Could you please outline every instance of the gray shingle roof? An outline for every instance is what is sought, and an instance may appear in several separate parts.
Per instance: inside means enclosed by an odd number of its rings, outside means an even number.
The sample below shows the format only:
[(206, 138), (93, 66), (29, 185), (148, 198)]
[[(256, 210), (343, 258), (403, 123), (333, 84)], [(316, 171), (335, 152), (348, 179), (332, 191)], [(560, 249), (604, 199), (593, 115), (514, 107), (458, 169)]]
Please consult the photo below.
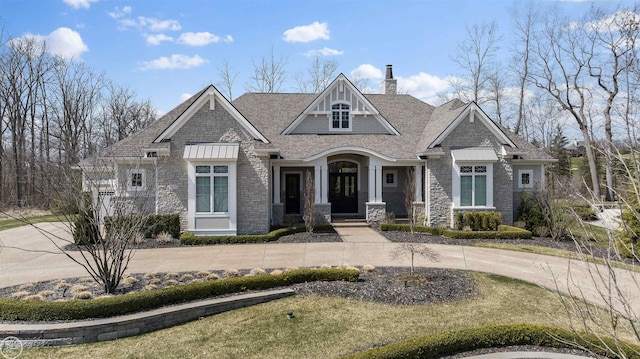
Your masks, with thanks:
[(416, 159), (416, 145), (434, 107), (408, 95), (388, 95), (370, 94), (365, 96), (379, 111), (382, 116), (399, 132), (401, 136), (387, 135), (363, 135), (351, 134), (308, 135), (303, 134), (281, 135), (281, 131), (289, 125), (307, 106), (318, 95), (310, 94), (262, 94), (246, 93), (233, 102), (234, 106), (269, 139), (285, 159), (302, 159), (336, 147), (360, 147), (378, 152), (384, 155), (398, 159)]
[[(434, 107), (409, 95), (392, 95), (370, 94), (364, 95), (379, 111), (382, 116), (399, 132), (400, 136), (388, 135), (374, 135), (340, 134), (318, 135), (300, 134), (282, 135), (281, 132), (318, 96), (315, 94), (269, 93), (246, 93), (232, 102), (233, 106), (272, 143), (266, 144), (256, 140), (256, 148), (277, 148), (284, 159), (303, 159), (337, 147), (359, 147), (377, 152), (383, 155), (397, 159), (416, 159), (417, 155), (429, 151), (428, 147), (455, 119), (468, 105), (459, 100), (452, 100), (438, 107)], [(143, 149), (152, 149), (166, 144), (153, 144), (154, 140), (180, 116), (210, 86), (207, 86), (144, 129), (102, 151), (101, 156), (143, 156)], [(549, 159), (552, 158), (503, 127), (498, 126), (518, 147), (518, 152), (525, 152), (524, 159)]]

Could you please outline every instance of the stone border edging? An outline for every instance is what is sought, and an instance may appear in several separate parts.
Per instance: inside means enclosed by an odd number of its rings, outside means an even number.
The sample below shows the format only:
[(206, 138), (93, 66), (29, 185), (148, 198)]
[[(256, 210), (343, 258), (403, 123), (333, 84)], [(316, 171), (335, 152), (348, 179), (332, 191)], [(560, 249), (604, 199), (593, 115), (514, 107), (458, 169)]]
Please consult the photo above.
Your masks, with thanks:
[(96, 342), (116, 339), (145, 333), (181, 324), (207, 316), (287, 297), (296, 294), (291, 288), (271, 291), (245, 294), (228, 297), (212, 299), (164, 307), (143, 312), (130, 314), (109, 318), (58, 323), (46, 323), (18, 324), (8, 323), (0, 324), (0, 338), (13, 336), (20, 339), (25, 347), (57, 346)]

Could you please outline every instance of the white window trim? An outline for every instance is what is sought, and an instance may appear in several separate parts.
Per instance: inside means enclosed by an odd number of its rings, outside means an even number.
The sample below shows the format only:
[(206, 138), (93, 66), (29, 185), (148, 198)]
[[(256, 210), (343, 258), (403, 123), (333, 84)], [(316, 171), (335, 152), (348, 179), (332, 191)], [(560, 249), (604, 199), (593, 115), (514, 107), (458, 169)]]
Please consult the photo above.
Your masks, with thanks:
[[(218, 232), (221, 234), (235, 234), (237, 230), (237, 163), (234, 161), (230, 162), (188, 161), (188, 230), (195, 233), (204, 232), (211, 234)], [(202, 165), (212, 166), (213, 172), (213, 166), (222, 165), (228, 167), (228, 212), (222, 212), (196, 213), (196, 178), (195, 167)], [(195, 218), (229, 218), (229, 228), (221, 229), (195, 229)], [(215, 174), (211, 173), (212, 178)]]
[[(528, 189), (533, 188), (533, 170), (519, 170), (518, 173), (518, 188), (523, 189)], [(524, 184), (523, 181), (523, 174), (529, 174), (529, 184)]]
[[(350, 103), (343, 101), (338, 101), (331, 103), (330, 107), (339, 104), (344, 104), (349, 106), (349, 122), (347, 128), (333, 128), (333, 109), (331, 108), (329, 113), (327, 117), (328, 117), (329, 132), (352, 132), (353, 115), (353, 111), (352, 106)], [(342, 123), (342, 119), (340, 119), (340, 124)], [(338, 110), (341, 112), (346, 110)]]
[[(127, 171), (127, 192), (145, 191), (146, 189), (146, 179), (147, 181), (146, 173), (145, 169), (132, 169)], [(132, 183), (132, 176), (135, 174), (141, 174), (141, 186), (133, 186)]]
[[(213, 165), (205, 164), (196, 164), (195, 167), (200, 166), (209, 166), (212, 172), (200, 174), (195, 171), (195, 179), (199, 177), (206, 177), (211, 179), (209, 186), (210, 186), (210, 212), (197, 212), (197, 205), (196, 208), (196, 217), (202, 215), (208, 217), (211, 215), (222, 214), (228, 215), (229, 211), (229, 207), (226, 211), (220, 211), (216, 212), (214, 209), (215, 205), (215, 182), (214, 177), (225, 177), (229, 182), (229, 168), (228, 164), (217, 164)], [(223, 166), (227, 167), (227, 173), (215, 173), (214, 168), (216, 166)], [(230, 197), (230, 193), (227, 193), (228, 197)]]
[[(397, 187), (398, 185), (398, 177), (397, 170), (383, 170), (383, 175), (382, 173), (383, 181), (383, 187)], [(387, 174), (393, 174), (393, 179), (394, 179), (393, 183), (387, 183), (387, 177), (386, 179)]]
[[(493, 163), (489, 162), (471, 162), (459, 163), (455, 162), (452, 167), (452, 192), (454, 209), (495, 209), (493, 202)], [(474, 166), (486, 166), (486, 175), (487, 179), (486, 184), (486, 205), (482, 206), (460, 206), (461, 198), (460, 180), (461, 176), (460, 167), (465, 165)]]

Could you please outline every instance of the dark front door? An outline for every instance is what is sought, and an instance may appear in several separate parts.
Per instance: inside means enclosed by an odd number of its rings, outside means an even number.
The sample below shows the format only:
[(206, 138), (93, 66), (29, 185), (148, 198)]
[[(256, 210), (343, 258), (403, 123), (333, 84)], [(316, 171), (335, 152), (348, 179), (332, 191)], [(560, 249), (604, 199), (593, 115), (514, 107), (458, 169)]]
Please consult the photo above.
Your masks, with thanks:
[(333, 213), (358, 213), (357, 185), (357, 173), (330, 173), (329, 178), (329, 199)]
[(300, 174), (285, 174), (285, 214), (301, 214), (300, 207)]

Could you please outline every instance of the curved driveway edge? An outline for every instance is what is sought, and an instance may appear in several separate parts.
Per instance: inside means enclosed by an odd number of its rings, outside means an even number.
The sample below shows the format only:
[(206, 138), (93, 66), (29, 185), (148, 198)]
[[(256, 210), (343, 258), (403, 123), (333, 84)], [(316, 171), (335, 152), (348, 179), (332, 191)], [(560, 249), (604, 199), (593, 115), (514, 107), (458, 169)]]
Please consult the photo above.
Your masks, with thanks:
[[(311, 267), (326, 264), (335, 266), (339, 265), (410, 266), (410, 259), (392, 259), (390, 252), (400, 244), (388, 242), (363, 242), (343, 243), (277, 243), (148, 249), (137, 250), (129, 266), (129, 272), (133, 273), (237, 269), (303, 267)], [(561, 291), (580, 289), (589, 301), (604, 306), (604, 300), (598, 296), (594, 282), (589, 273), (589, 268), (605, 271), (605, 267), (576, 260), (522, 252), (467, 246), (430, 244), (429, 246), (440, 253), (440, 260), (435, 264), (417, 257), (415, 266), (450, 268), (491, 273), (523, 280), (553, 289), (558, 285)], [(5, 248), (0, 253), (0, 287), (60, 278), (88, 276), (81, 267), (62, 254), (53, 254), (46, 252), (33, 252), (32, 250), (56, 251), (55, 246), (34, 229), (29, 227), (22, 227), (0, 232), (0, 238), (6, 246), (22, 247), (30, 251)], [(615, 268), (618, 281), (635, 308), (640, 307), (640, 273)], [(61, 223), (46, 223), (39, 226), (64, 238), (70, 237)]]

